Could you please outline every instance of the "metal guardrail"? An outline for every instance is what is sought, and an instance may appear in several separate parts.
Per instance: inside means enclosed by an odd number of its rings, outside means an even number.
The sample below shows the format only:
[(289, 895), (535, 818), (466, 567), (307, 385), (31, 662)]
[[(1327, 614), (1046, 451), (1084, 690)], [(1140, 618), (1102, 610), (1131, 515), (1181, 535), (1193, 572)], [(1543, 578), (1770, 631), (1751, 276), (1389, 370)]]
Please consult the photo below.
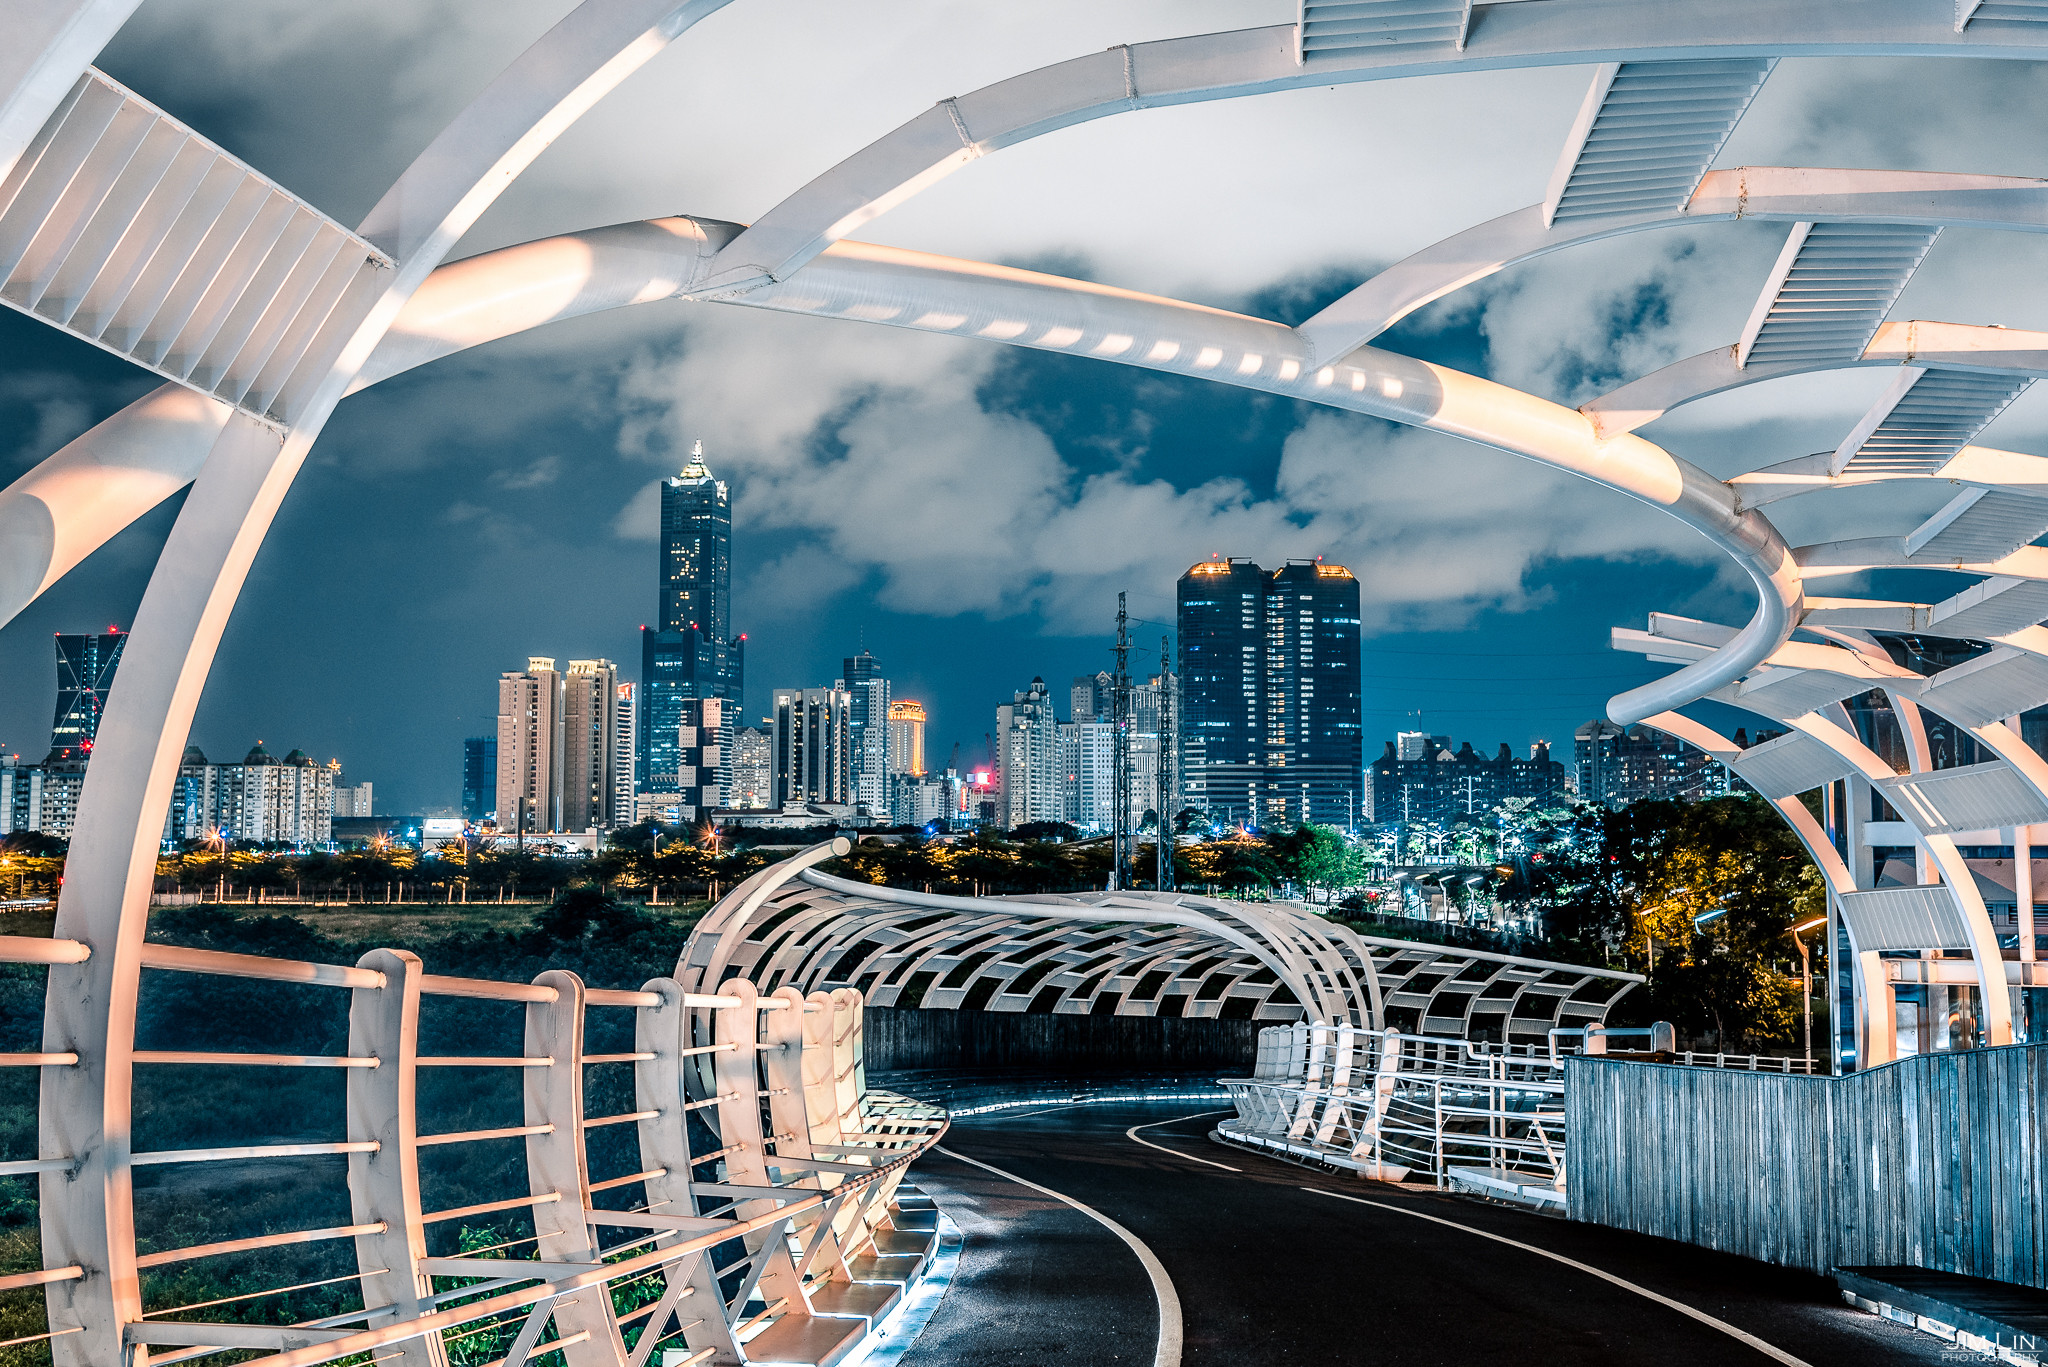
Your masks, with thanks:
[[(0, 1176), (38, 1176), (44, 1269), (0, 1276), (0, 1293), (47, 1301), (46, 1329), (0, 1345), (34, 1355), (43, 1344), (95, 1362), (147, 1358), (156, 1367), (257, 1350), (265, 1367), (306, 1367), (367, 1354), (370, 1361), (512, 1363), (558, 1351), (566, 1367), (829, 1361), (857, 1350), (923, 1271), (934, 1246), (934, 1214), (898, 1191), (908, 1166), (946, 1131), (946, 1109), (863, 1086), (860, 993), (760, 993), (744, 978), (700, 994), (662, 977), (637, 990), (587, 988), (575, 974), (552, 969), (525, 983), (432, 974), (410, 953), (376, 949), (352, 966), (144, 944), (141, 965), (182, 977), (255, 980), (344, 993), (348, 1042), (332, 1055), (127, 1049), (129, 1064), (169, 1070), (227, 1065), (324, 1070), (344, 1096), (341, 1133), (298, 1141), (115, 1154), (126, 1227), (96, 1250), (75, 1196), (86, 1162), (61, 1147), (64, 1130), (45, 1117), (41, 1157), (0, 1164)], [(232, 1238), (137, 1247), (130, 1172), (188, 1170), (209, 1167), (204, 1194)], [(503, 1096), (523, 1123), (421, 1135), (415, 1082), (426, 1068), (443, 1077), (518, 1076)], [(346, 1221), (301, 1218), (289, 1228), (235, 1226), (236, 1201), (285, 1181), (297, 1211), (346, 1203)], [(421, 1053), (422, 998), (498, 1004), (455, 1033), (464, 1052)], [(71, 965), (92, 957), (76, 940), (0, 936), (0, 963)], [(475, 1201), (435, 1210), (422, 1199), (421, 1153), (439, 1154), (428, 1191), (454, 1151)], [(190, 1268), (235, 1257), (221, 1295), (194, 1300)], [(287, 1293), (342, 1287), (339, 1312), (305, 1319)], [(55, 1070), (81, 1067), (77, 1052), (0, 1056), (0, 1061)], [(475, 1250), (469, 1229), (504, 1224), (531, 1233)], [(586, 1115), (584, 1095), (619, 1095), (620, 1068), (631, 1069), (626, 1103)], [(632, 1036), (630, 1049), (585, 1050), (585, 1025), (595, 1020), (601, 1035)], [(86, 1292), (122, 1274), (128, 1287), (111, 1312)], [(337, 1244), (352, 1245), (353, 1269), (335, 1277)], [(487, 1145), (518, 1139), (524, 1163)], [(592, 1153), (590, 1134), (630, 1134)], [(342, 1158), (347, 1166), (279, 1166)]]
[(1384, 1180), (1426, 1182), (1438, 1188), (1471, 1187), (1545, 1205), (1561, 1205), (1567, 1184), (1565, 1059), (1581, 1053), (1747, 1071), (1805, 1072), (1804, 1059), (1659, 1050), (1632, 1054), (1607, 1049), (1614, 1038), (1667, 1046), (1674, 1036), (1669, 1025), (1634, 1029), (1553, 1029), (1545, 1048), (1332, 1026), (1301, 1026), (1263, 1030), (1253, 1077), (1223, 1080), (1238, 1114), (1216, 1126), (1219, 1138)]

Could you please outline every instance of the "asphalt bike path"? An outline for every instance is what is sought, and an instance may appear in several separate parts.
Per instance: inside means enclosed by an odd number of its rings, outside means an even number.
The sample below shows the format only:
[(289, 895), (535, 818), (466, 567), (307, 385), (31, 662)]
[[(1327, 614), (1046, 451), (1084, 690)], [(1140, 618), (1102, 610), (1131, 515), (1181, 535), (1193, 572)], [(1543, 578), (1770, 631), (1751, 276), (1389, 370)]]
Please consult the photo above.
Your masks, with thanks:
[(1456, 1197), (1314, 1171), (1208, 1141), (1214, 1117), (1183, 1101), (1068, 1106), (957, 1121), (939, 1152), (920, 1160), (912, 1176), (959, 1224), (966, 1239), (953, 1286), (900, 1367), (1303, 1367), (1307, 1364), (1514, 1364), (1723, 1364), (1794, 1367), (1961, 1366), (1975, 1356), (1842, 1304), (1827, 1279), (1675, 1243)]

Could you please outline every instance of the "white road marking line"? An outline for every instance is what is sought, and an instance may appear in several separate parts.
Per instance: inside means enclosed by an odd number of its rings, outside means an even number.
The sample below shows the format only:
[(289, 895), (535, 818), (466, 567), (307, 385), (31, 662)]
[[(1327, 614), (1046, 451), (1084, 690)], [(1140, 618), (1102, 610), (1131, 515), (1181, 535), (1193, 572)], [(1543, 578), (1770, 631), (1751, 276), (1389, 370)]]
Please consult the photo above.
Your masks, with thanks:
[(1788, 1367), (1812, 1367), (1808, 1363), (1735, 1326), (1686, 1304), (1660, 1294), (1601, 1269), (1546, 1249), (1473, 1227), (1395, 1205), (1312, 1187), (1302, 1187), (1304, 1191), (1348, 1201), (1432, 1222), (1514, 1247), (1571, 1267), (1660, 1304), (1721, 1331)]
[(1225, 1114), (1231, 1113), (1231, 1107), (1129, 1127), (1126, 1132), (1127, 1137), (1137, 1143), (1183, 1159), (1234, 1172), (1243, 1172), (1240, 1168), (1188, 1154), (1139, 1137), (1137, 1131), (1143, 1129), (1201, 1116)]
[(1177, 1293), (1163, 1266), (1146, 1244), (1125, 1227), (1084, 1203), (989, 1164), (941, 1146), (934, 1146), (937, 1151), (1055, 1199), (1085, 1214), (1118, 1236), (1136, 1255), (1149, 1276), (1158, 1305), (1159, 1329), (1153, 1367), (1180, 1367), (1183, 1341), (1182, 1311)]

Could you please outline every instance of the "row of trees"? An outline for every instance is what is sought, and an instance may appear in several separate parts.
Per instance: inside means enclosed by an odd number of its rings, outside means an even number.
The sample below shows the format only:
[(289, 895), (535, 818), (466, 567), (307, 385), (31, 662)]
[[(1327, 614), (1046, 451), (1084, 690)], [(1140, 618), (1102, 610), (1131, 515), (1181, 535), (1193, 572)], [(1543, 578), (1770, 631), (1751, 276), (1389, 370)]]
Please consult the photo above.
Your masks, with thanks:
[[(1650, 986), (1627, 999), (1627, 1010), (1732, 1048), (1789, 1040), (1799, 1013), (1796, 945), (1788, 929), (1823, 913), (1822, 881), (1794, 837), (1765, 803), (1746, 795), (1695, 802), (1639, 802), (1616, 813), (1591, 804), (1547, 806), (1510, 801), (1481, 832), (1493, 861), (1454, 865), (1452, 881), (1526, 930), (1496, 947), (1646, 972)], [(245, 900), (452, 901), (551, 900), (575, 886), (636, 901), (682, 902), (726, 890), (782, 854), (644, 825), (620, 832), (591, 860), (566, 859), (453, 843), (425, 853), (393, 843), (328, 854), (195, 846), (160, 859), (160, 887)], [(1391, 842), (1312, 825), (1260, 834), (1237, 832), (1174, 848), (1175, 878), (1181, 888), (1228, 896), (1302, 895), (1372, 933), (1424, 933), (1396, 919), (1406, 894), (1387, 879)], [(1028, 894), (1101, 888), (1111, 872), (1108, 840), (1010, 839), (979, 833), (947, 840), (864, 841), (827, 870), (866, 882), (963, 894)], [(51, 895), (62, 877), (62, 843), (19, 833), (0, 843), (0, 900)], [(1132, 881), (1145, 887), (1154, 867), (1154, 846), (1140, 845)]]

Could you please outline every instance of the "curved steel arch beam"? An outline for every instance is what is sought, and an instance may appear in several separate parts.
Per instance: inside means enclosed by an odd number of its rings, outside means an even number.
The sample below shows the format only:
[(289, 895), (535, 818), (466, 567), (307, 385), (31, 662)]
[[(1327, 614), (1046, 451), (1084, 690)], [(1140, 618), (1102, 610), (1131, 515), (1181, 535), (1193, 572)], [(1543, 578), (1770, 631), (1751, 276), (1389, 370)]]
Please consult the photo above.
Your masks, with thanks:
[[(1802, 601), (1797, 569), (1774, 528), (1717, 479), (1630, 434), (1601, 440), (1583, 414), (1482, 379), (1372, 348), (1361, 348), (1339, 365), (1314, 368), (1297, 333), (1281, 324), (1086, 282), (866, 244), (838, 243), (798, 279), (724, 300), (742, 306), (872, 322), (1077, 354), (1244, 386), (1455, 435), (1554, 466), (1658, 506), (1709, 537), (1746, 569), (1759, 590), (1760, 608), (1748, 627), (1719, 653), (1611, 701), (1610, 715), (1623, 722), (1671, 709), (1741, 676), (1790, 636)], [(675, 219), (600, 229), (488, 253), (450, 266), (439, 290), (422, 290), (422, 307), (395, 327), (392, 357), (370, 372), (379, 375), (547, 321), (652, 298), (698, 294), (707, 251), (734, 226)]]
[(138, 7), (141, 0), (0, 0), (0, 31), (8, 40), (0, 49), (0, 181), (4, 178), (82, 73)]
[(1298, 326), (1316, 356), (1335, 358), (1372, 339), (1419, 308), (1511, 266), (1579, 245), (1649, 230), (1738, 220), (1902, 223), (2048, 232), (2048, 180), (1948, 173), (1747, 167), (1708, 172), (1690, 201), (1682, 209), (1568, 219), (1546, 226), (1540, 205), (1515, 211), (1421, 249), (1367, 280)]
[(1721, 56), (1850, 55), (1972, 55), (2040, 59), (2048, 54), (2048, 34), (1971, 29), (1959, 35), (1926, 0), (1872, 0), (1821, 7), (1790, 7), (1764, 0), (1727, 0), (1711, 5), (1638, 5), (1619, 7), (1594, 0), (1550, 0), (1543, 4), (1497, 4), (1476, 15), (1463, 51), (1451, 54), (1431, 45), (1391, 45), (1295, 58), (1296, 25), (1287, 25), (1126, 45), (1038, 69), (942, 102), (822, 174), (772, 209), (722, 252), (701, 288), (707, 297), (787, 280), (825, 248), (977, 158), (1044, 134), (1123, 112), (1303, 88), (1446, 72)]
[(43, 1070), (39, 1152), (73, 1161), (72, 1170), (42, 1176), (40, 1208), (45, 1256), (86, 1268), (85, 1277), (46, 1288), (56, 1367), (123, 1360), (123, 1326), (141, 1319), (129, 1162), (135, 1011), (157, 845), (198, 697), (241, 585), (282, 499), (324, 422), (413, 290), (440, 264), (440, 256), (562, 127), (719, 0), (586, 0), (492, 82), (382, 199), (368, 222), (404, 248), (391, 281), (307, 402), (297, 426), (287, 433), (237, 412), (215, 440), (154, 570), (124, 652), (122, 685), (112, 693), (72, 834), (73, 870), (59, 894), (56, 934), (91, 946), (87, 961), (50, 970), (43, 1037), (81, 1059), (74, 1068)]
[(1745, 386), (1790, 376), (1864, 367), (1914, 365), (1976, 372), (2048, 375), (2048, 333), (1924, 320), (1884, 322), (1859, 359), (1736, 363), (1734, 344), (1672, 363), (1587, 402), (1580, 407), (1604, 436), (1631, 432), (1685, 404)]

